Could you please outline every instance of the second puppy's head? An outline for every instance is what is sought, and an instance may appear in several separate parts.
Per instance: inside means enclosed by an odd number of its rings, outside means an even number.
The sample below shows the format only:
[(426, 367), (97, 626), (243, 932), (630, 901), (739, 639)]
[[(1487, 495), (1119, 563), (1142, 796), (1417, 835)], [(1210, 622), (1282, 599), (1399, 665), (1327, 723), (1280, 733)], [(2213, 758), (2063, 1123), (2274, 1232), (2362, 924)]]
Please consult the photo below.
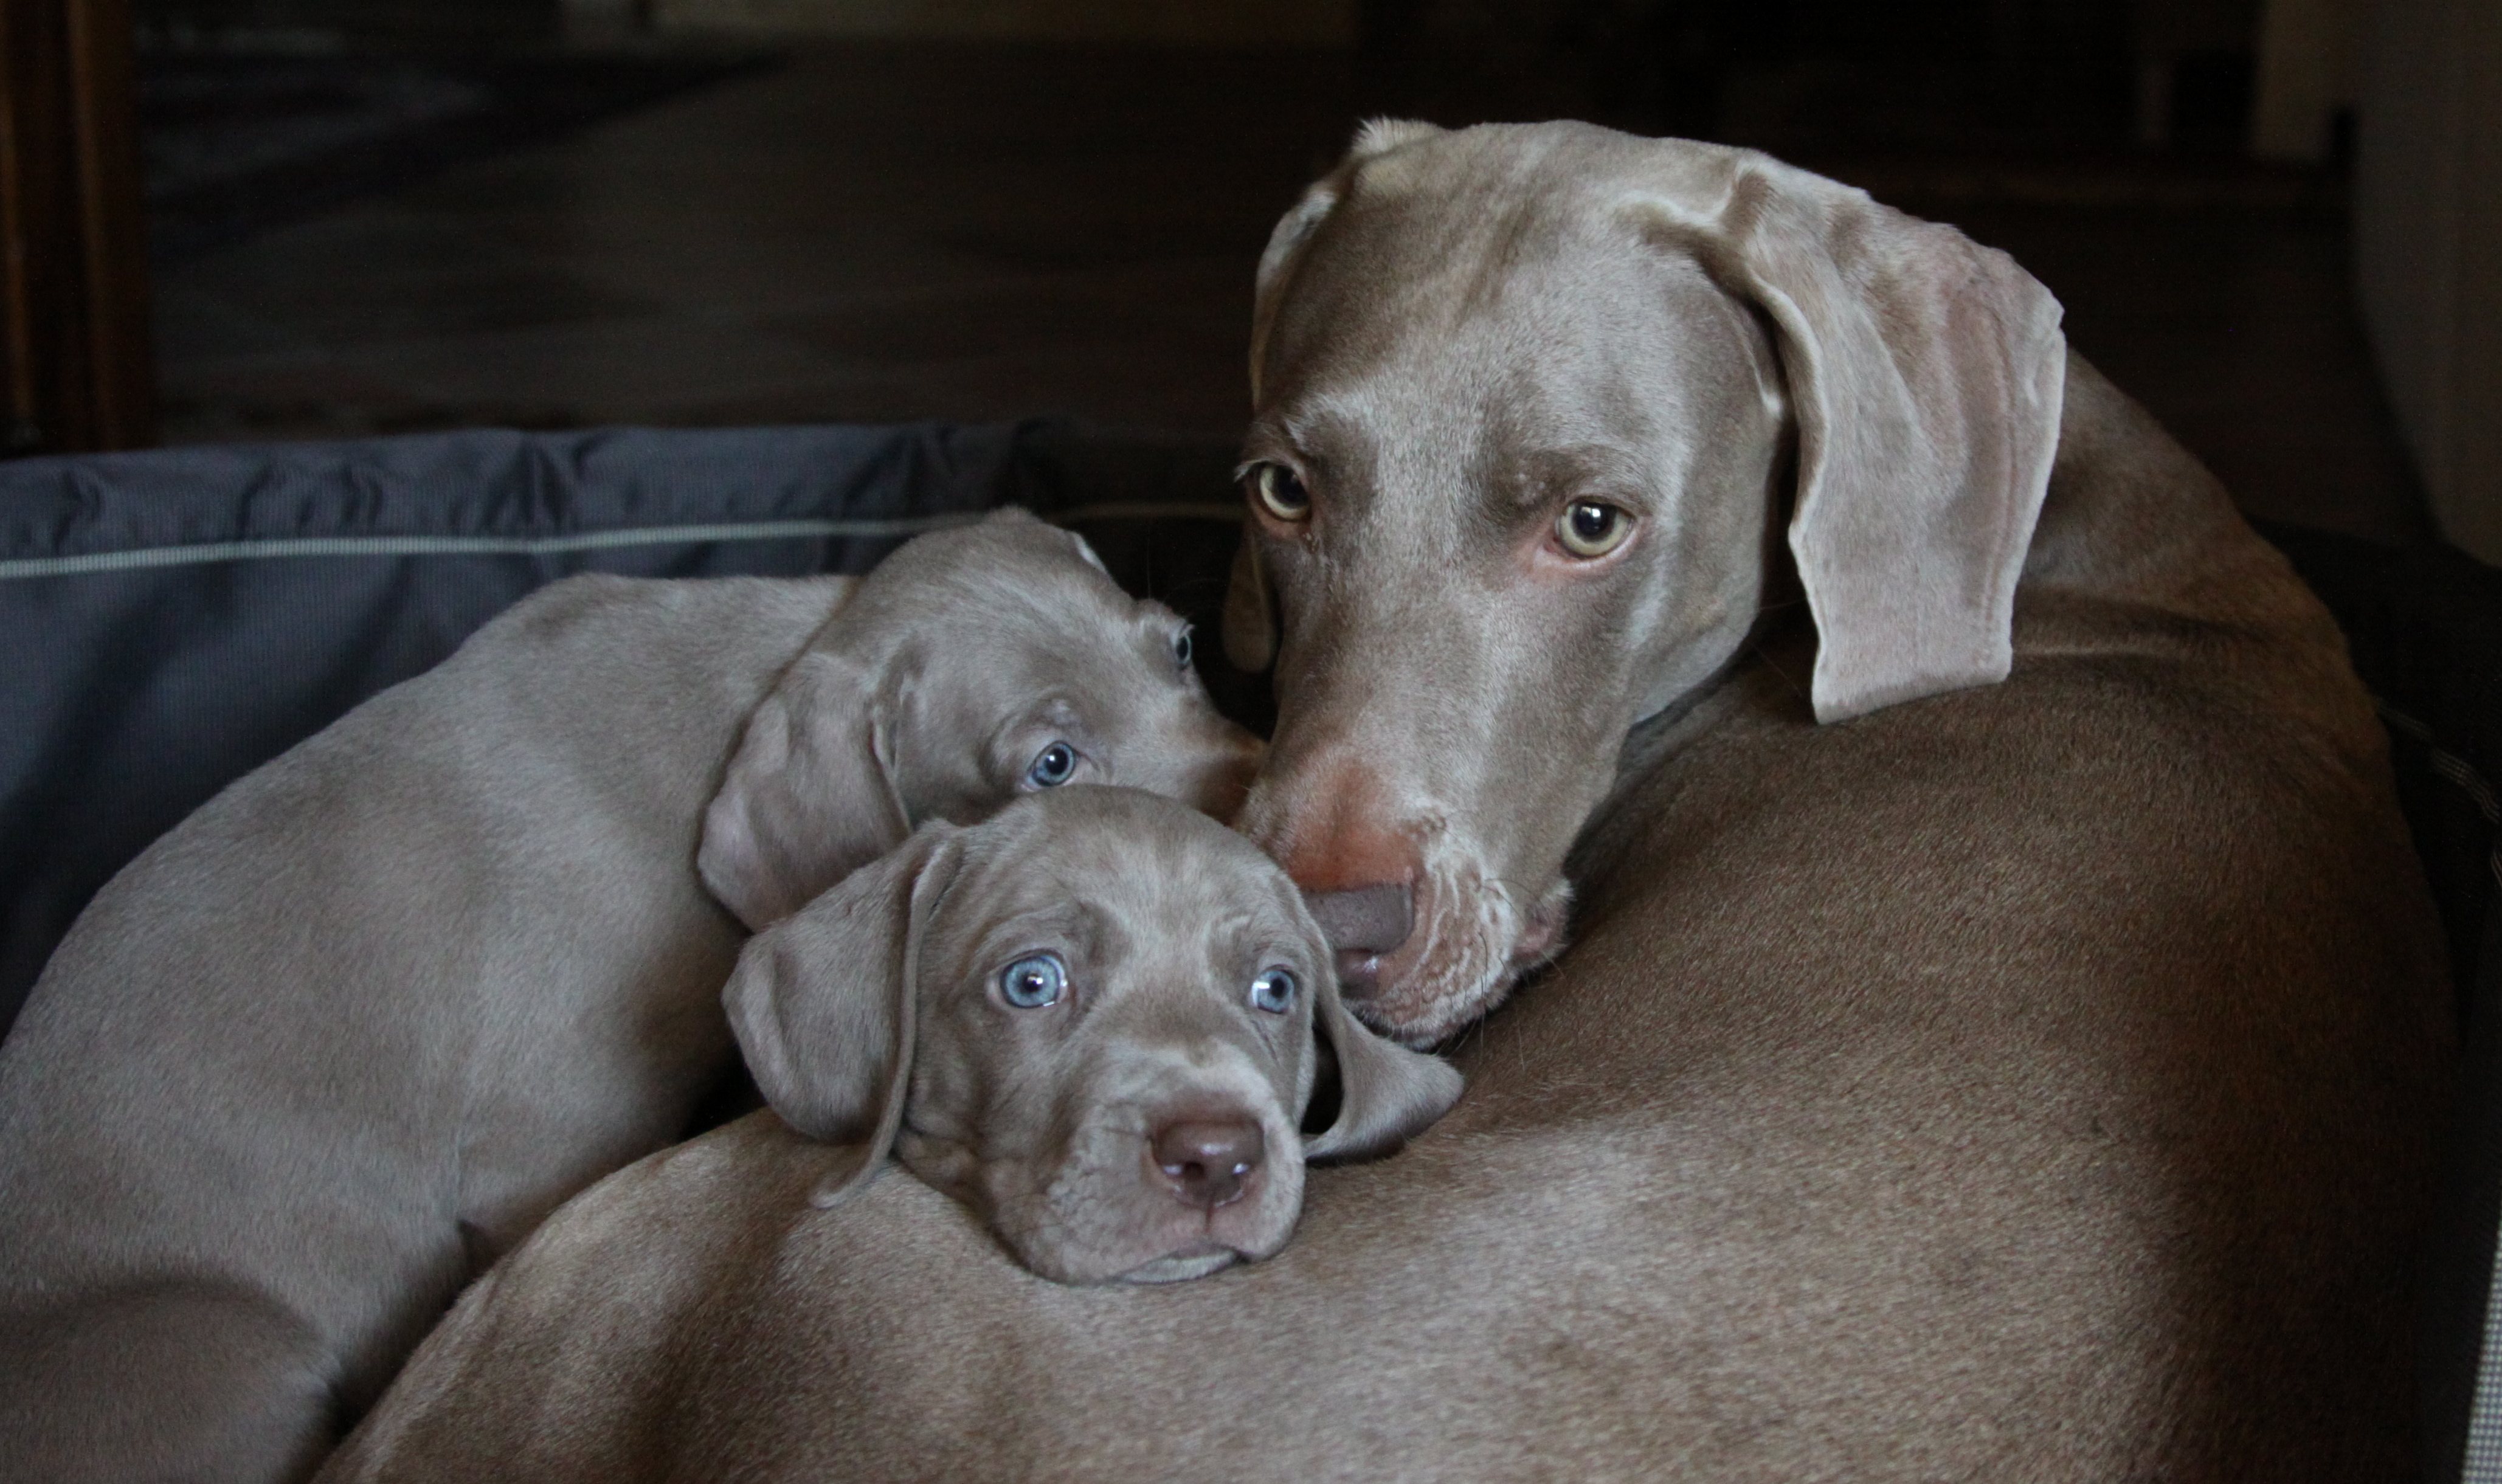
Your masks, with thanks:
[[(819, 1138), (869, 1141), (864, 1175), (890, 1147), (913, 1172), (975, 1209), (1027, 1267), (1059, 1281), (1168, 1281), (1268, 1256), (1286, 1241), (1300, 1209), (1305, 1158), (1361, 1156), (1390, 1149), (1441, 1115), (1458, 1096), (1460, 1077), (1444, 1063), (1380, 1039), (1345, 1013), (1331, 975), (1331, 950), (1285, 874), (1247, 841), (1186, 807), (1137, 791), (1075, 787), (1031, 797), (969, 828), (933, 825), (750, 942), (725, 995), (732, 1026), (766, 1099), (793, 1127)], [(1329, 1128), (1307, 1139), (1298, 1130), (1320, 1069), (1316, 1032), (1336, 1055), (1340, 1105)]]
[(1013, 509), (905, 543), (856, 585), (752, 716), (705, 817), (696, 863), (708, 889), (753, 929), (787, 916), (853, 868), (893, 849), (924, 821), (970, 824), (1017, 796), (1078, 782), (1142, 788), (1226, 818), (1238, 806), (1264, 748), (1213, 708), (1193, 667), (1190, 626), (1166, 605), (1124, 593), (1082, 539)]

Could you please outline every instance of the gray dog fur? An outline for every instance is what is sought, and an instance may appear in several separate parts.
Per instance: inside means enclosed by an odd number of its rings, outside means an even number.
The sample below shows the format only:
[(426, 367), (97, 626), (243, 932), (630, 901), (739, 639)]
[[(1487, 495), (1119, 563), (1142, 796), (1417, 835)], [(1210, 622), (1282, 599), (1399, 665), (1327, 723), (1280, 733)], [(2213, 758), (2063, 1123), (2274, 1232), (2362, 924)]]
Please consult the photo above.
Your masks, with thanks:
[(864, 579), (658, 582), (586, 576), (554, 585), (489, 625), (432, 672), (388, 691), (220, 794), (117, 876), (83, 916), (45, 972), (0, 1059), (0, 1479), (277, 1479), (300, 1476), (387, 1380), (463, 1283), (571, 1193), (673, 1138), (731, 1048), (717, 997), (742, 935), (697, 879), (695, 856), (723, 900), (759, 925), (896, 842), (922, 817), (972, 821), (1015, 795), (1036, 751), (1055, 738), (1075, 744), (1077, 777), (1137, 784), (1225, 810), (1237, 803), (1258, 744), (1216, 715), (1174, 650), (1179, 619), (1121, 592), (1076, 537), (1016, 513), (910, 543)]
[[(1250, 457), (1295, 467), (1311, 495), (1302, 523), (1257, 519), (1228, 640), (1276, 666), (1283, 720), (1245, 816), (1307, 889), (1412, 888), (1413, 932), (1359, 947), (1374, 1023), (1419, 1039), (1466, 1020), (1559, 945), (1568, 876), (1573, 946), (1454, 1050), (1471, 1094), (1396, 1160), (1314, 1173), (1298, 1239), (1269, 1262), (1154, 1293), (1054, 1288), (1006, 1262), (964, 1211), (913, 1181), (882, 1181), (830, 1212), (805, 1208), (825, 1152), (753, 1122), (552, 1223), (533, 1295), (489, 1294), (445, 1332), (369, 1423), (360, 1477), (568, 1479), (1663, 1479), (2388, 1480), (2412, 1475), (2407, 1281), (2452, 1062), (2432, 910), (2392, 803), (2383, 736), (2330, 621), (2201, 466), (2060, 340), (2049, 296), (2003, 256), (1754, 153), (1565, 126), (1379, 126), (1281, 227), (1260, 286)], [(1585, 566), (1548, 546), (1567, 502), (1586, 497), (1633, 511), (1633, 539)]]

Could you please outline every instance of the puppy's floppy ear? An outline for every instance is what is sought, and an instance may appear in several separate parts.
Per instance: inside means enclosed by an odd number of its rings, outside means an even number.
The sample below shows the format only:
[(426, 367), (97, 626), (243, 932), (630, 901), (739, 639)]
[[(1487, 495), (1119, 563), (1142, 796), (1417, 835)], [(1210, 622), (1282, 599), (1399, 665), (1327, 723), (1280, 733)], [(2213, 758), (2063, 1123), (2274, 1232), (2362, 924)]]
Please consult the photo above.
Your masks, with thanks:
[(1456, 1102), (1465, 1085), (1460, 1072), (1438, 1058), (1407, 1049), (1379, 1036), (1361, 1025), (1345, 1008), (1334, 980), (1325, 980), (1313, 1001), (1317, 1029), (1328, 1037), (1336, 1055), (1342, 1090), (1339, 1113), (1329, 1128), (1305, 1142), (1306, 1159), (1359, 1158), (1388, 1152), (1439, 1119)]
[(1233, 564), (1231, 580), (1222, 615), (1221, 636), (1227, 658), (1238, 669), (1255, 674), (1269, 668), (1275, 658), (1278, 631), (1273, 597), (1259, 553), (1259, 535), (1252, 523), (1246, 520)]
[(1665, 140), (1656, 147), (1660, 168), (1642, 194), (1657, 240), (1691, 250), (1727, 287), (1758, 304), (1778, 330), (1799, 437), (1797, 502), (1788, 537), (1821, 641), (1810, 690), (1818, 721), (1835, 722), (1923, 695), (2003, 680), (2011, 669), (2012, 597), (2057, 449), (2066, 352), (2057, 300), (2004, 253), (1876, 203), (1863, 192), (1751, 152)]
[(952, 880), (961, 852), (956, 826), (932, 821), (896, 851), (854, 872), (805, 907), (749, 941), (724, 993), (725, 1010), (746, 1062), (768, 1104), (793, 1128), (814, 1139), (865, 1143), (862, 1161), (816, 1198), (828, 1204), (876, 1171), (893, 1144), (908, 1100), (916, 1035), (920, 945), (930, 913)]
[(851, 870), (898, 844), (910, 828), (893, 766), (894, 699), (883, 693), (885, 677), (858, 655), (813, 648), (798, 658), (754, 714), (705, 817), (696, 865), (707, 888), (753, 930), (787, 917)]

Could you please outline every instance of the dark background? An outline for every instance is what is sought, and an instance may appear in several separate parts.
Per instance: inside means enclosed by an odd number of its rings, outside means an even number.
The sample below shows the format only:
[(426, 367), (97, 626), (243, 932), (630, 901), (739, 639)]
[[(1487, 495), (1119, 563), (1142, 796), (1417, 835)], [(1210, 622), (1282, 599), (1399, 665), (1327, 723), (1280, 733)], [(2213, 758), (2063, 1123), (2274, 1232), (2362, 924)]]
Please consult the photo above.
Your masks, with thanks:
[(1269, 224), (1367, 116), (1397, 113), (1447, 123), (1563, 116), (1765, 148), (2011, 250), (2064, 299), (2074, 343), (2151, 406), (2257, 512), (2403, 543), (2429, 531), (2351, 307), (2346, 177), (2350, 126), (2317, 164), (2261, 164), (2248, 154), (2258, 13), (2235, 0), (1925, 0), (1878, 6), (1821, 0), (1364, 0), (1343, 45), (1237, 47), (705, 33), (648, 11), (563, 12), (545, 0), (141, 0), (138, 13), (163, 435), (170, 441), (346, 434), (465, 425), (695, 424), (1070, 413), (1108, 424), (1233, 437), (1246, 409), (1241, 359), (1252, 268)]

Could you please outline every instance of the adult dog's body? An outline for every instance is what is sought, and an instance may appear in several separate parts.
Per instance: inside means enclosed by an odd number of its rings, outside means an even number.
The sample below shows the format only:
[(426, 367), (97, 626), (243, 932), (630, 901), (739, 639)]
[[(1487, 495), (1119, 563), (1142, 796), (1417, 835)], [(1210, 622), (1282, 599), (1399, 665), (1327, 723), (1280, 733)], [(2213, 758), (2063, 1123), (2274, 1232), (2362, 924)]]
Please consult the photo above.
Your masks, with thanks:
[(725, 902), (759, 925), (901, 839), (919, 816), (975, 818), (1014, 796), (1035, 751), (1067, 738), (1072, 775), (1133, 781), (1215, 806), (1236, 800), (1255, 744), (1218, 718), (1175, 655), (1180, 619), (1123, 594), (1076, 538), (1018, 514), (916, 541), (864, 579), (652, 581), (589, 576), (548, 588), (485, 628), (440, 666), (381, 695), (220, 794), (117, 876), (77, 923), (0, 1054), (0, 1479), (298, 1478), (382, 1387), (463, 1282), (573, 1192), (675, 1136), (731, 1050), (718, 996), (744, 936)]
[[(1378, 1024), (1427, 1036), (1500, 993), (1510, 965), (1552, 949), (1562, 899), (1551, 879), (1582, 819), (1569, 953), (1457, 1049), (1470, 1095), (1400, 1159), (1313, 1176), (1300, 1238), (1272, 1262), (1168, 1293), (1067, 1291), (1021, 1273), (945, 1198), (897, 1179), (826, 1213), (805, 1203), (830, 1154), (757, 1122), (558, 1219), (573, 1279), (471, 1314), (431, 1342), (358, 1442), (369, 1477), (928, 1479), (2392, 1479), (2409, 1465), (2408, 1277), (2449, 1061), (2431, 910), (2389, 797), (2381, 735), (2329, 620), (2193, 459), (2046, 328), (2039, 288), (1995, 256), (1753, 156), (1560, 128), (1375, 132), (1286, 224), (1264, 271), (1252, 458), (1294, 469), (1258, 525), (1236, 651), (1276, 644), (1283, 719), (1249, 816), (1306, 887), (1359, 894), (1355, 976)], [(1876, 325), (1928, 427), (1894, 428), (1894, 464), (1847, 445), (1890, 415), (1881, 393), (1838, 407), (1838, 385), (1894, 374), (1839, 348), (1819, 314)], [(1570, 503), (1605, 497), (1639, 523), (1612, 566), (1557, 564), (1538, 544)], [(1806, 604), (1745, 631), (1766, 586), (1794, 427)], [(1666, 176), (1672, 246), (1615, 210)], [(1841, 283), (1800, 284), (1774, 249), (1853, 265)], [(1944, 515), (1917, 502), (1940, 488), (1978, 502)], [(1881, 612), (1906, 593), (1966, 614)]]

